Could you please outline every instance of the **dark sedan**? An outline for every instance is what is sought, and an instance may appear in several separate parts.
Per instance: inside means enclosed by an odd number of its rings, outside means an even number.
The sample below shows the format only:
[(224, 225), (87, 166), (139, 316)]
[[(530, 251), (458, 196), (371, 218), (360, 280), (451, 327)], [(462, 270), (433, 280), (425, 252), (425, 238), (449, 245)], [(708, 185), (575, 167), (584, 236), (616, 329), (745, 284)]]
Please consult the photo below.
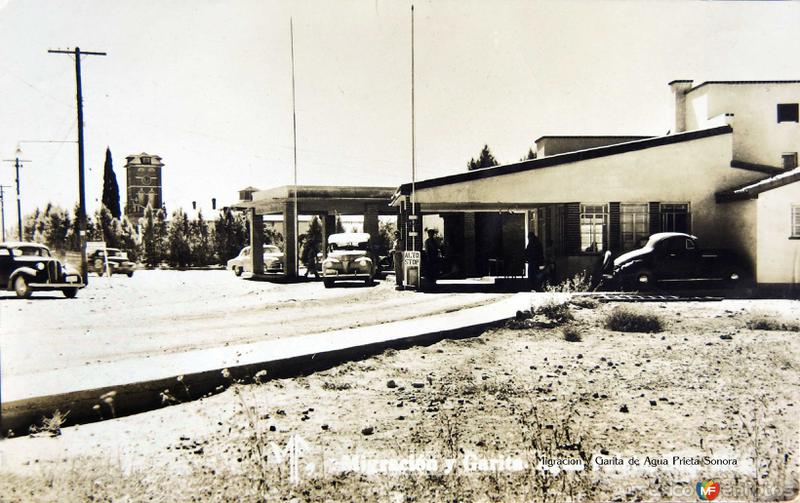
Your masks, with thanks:
[(672, 285), (676, 286), (701, 285), (712, 287), (722, 286), (731, 287), (738, 285), (749, 276), (749, 269), (741, 258), (731, 251), (702, 249), (693, 235), (671, 232), (652, 234), (646, 244), (641, 248), (623, 254), (606, 264), (603, 284), (607, 287), (628, 290), (640, 290), (660, 288), (666, 288)]

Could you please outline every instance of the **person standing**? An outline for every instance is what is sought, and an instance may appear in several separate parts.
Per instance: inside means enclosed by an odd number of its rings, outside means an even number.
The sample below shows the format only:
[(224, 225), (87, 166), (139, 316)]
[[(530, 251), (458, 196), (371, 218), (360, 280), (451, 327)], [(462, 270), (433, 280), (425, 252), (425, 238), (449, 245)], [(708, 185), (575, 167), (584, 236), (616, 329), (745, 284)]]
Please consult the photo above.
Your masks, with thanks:
[(542, 245), (535, 233), (532, 230), (528, 235), (528, 244), (525, 249), (526, 261), (528, 264), (528, 281), (531, 289), (536, 291), (540, 290), (541, 286), (539, 279), (539, 269), (543, 262), (543, 250)]
[(302, 258), (306, 269), (304, 277), (308, 277), (309, 272), (313, 273), (315, 278), (318, 279), (319, 275), (316, 265), (317, 253), (318, 253), (316, 243), (312, 240), (307, 240), (304, 245)]
[(392, 249), (392, 259), (396, 282), (395, 290), (403, 290), (403, 259), (404, 243), (402, 239), (402, 234), (398, 229), (394, 233), (394, 239)]
[(427, 270), (425, 274), (428, 279), (435, 285), (437, 279), (438, 279), (440, 264), (440, 259), (439, 254), (440, 252), (438, 243), (435, 238), (436, 230), (434, 229), (428, 229), (428, 238), (424, 242)]

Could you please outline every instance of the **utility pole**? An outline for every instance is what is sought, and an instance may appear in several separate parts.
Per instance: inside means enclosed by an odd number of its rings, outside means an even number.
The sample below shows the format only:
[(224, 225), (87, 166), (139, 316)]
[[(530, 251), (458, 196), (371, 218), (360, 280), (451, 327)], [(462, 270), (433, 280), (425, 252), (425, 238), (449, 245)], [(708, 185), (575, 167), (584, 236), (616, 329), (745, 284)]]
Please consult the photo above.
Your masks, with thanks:
[(6, 239), (5, 230), (5, 225), (4, 204), (4, 188), (10, 188), (11, 186), (4, 185), (0, 185), (0, 217), (2, 221), (2, 240), (4, 243)]
[(48, 50), (48, 53), (73, 55), (75, 59), (76, 85), (77, 91), (77, 116), (78, 138), (78, 158), (79, 180), (79, 217), (81, 257), (81, 271), (83, 283), (88, 286), (88, 272), (86, 250), (86, 232), (87, 224), (85, 198), (84, 153), (84, 129), (82, 98), (81, 67), (81, 55), (106, 56), (106, 52), (98, 52), (82, 51), (77, 46), (73, 51), (59, 50)]
[(4, 162), (13, 162), (16, 170), (15, 173), (16, 178), (15, 180), (16, 188), (17, 204), (18, 226), (18, 240), (23, 242), (23, 233), (22, 220), (21, 207), (20, 184), (19, 170), (24, 162), (30, 162), (32, 161), (20, 159), (21, 150), (17, 148), (15, 159), (8, 160), (7, 158)]

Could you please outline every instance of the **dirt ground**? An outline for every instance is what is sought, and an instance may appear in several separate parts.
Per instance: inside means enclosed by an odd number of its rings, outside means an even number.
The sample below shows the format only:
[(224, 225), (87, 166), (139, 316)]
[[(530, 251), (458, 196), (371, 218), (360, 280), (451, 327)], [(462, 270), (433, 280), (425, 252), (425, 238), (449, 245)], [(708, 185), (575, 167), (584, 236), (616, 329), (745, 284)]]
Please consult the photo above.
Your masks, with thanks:
[(0, 355), (3, 375), (14, 375), (108, 362), (121, 359), (317, 333), (365, 325), (374, 325), (481, 305), (496, 300), (500, 296), (475, 293), (422, 294), (394, 291), (391, 281), (382, 281), (371, 287), (358, 283), (345, 283), (328, 290), (318, 281), (289, 284), (243, 280), (224, 270), (198, 271), (139, 270), (130, 278), (120, 275), (109, 278), (91, 275), (89, 285), (74, 299), (64, 299), (60, 292), (42, 292), (27, 300), (17, 299), (11, 291), (0, 296)]
[(660, 316), (667, 328), (656, 334), (612, 332), (603, 325), (614, 304), (573, 309), (579, 342), (566, 342), (560, 328), (495, 329), (477, 337), (394, 351), (302, 377), (235, 385), (217, 396), (124, 418), (64, 429), (61, 436), (15, 438), (0, 443), (0, 501), (60, 500), (249, 501), (631, 501), (652, 500), (697, 501), (696, 483), (712, 479), (719, 484), (721, 501), (782, 501), (797, 496), (800, 387), (798, 332), (745, 328), (756, 312), (797, 324), (800, 306), (796, 301), (728, 300), (720, 302), (642, 303), (633, 308)]

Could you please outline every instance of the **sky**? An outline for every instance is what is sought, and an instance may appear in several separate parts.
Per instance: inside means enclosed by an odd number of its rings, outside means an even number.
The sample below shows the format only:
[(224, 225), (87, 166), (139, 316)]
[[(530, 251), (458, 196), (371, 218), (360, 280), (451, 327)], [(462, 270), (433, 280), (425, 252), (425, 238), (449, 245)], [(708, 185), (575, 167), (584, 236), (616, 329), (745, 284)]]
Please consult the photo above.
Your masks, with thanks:
[[(0, 0), (0, 159), (14, 159), (18, 145), (26, 162), (20, 173), (23, 215), (50, 202), (71, 208), (78, 198), (74, 59), (70, 56), (48, 54), (48, 48), (107, 52), (108, 56), (82, 58), (85, 131), (87, 205), (90, 212), (100, 206), (105, 148), (110, 147), (124, 205), (126, 156), (143, 152), (162, 156), (164, 201), (169, 211), (196, 203), (210, 214), (212, 196), (220, 206), (237, 201), (237, 190), (249, 186), (268, 188), (293, 183), (290, 18), (294, 29), (298, 183), (316, 185), (396, 186), (411, 180), (411, 2), (400, 0), (281, 1), (157, 0)], [(659, 135), (670, 129), (672, 97), (667, 83), (673, 79), (716, 80), (765, 80), (800, 79), (800, 2), (472, 1), (415, 1), (415, 87), (417, 180), (456, 173), (487, 144), (501, 164), (520, 160), (539, 136), (564, 134)], [(16, 221), (13, 163), (0, 164), (0, 184), (6, 186), (6, 229)]]

